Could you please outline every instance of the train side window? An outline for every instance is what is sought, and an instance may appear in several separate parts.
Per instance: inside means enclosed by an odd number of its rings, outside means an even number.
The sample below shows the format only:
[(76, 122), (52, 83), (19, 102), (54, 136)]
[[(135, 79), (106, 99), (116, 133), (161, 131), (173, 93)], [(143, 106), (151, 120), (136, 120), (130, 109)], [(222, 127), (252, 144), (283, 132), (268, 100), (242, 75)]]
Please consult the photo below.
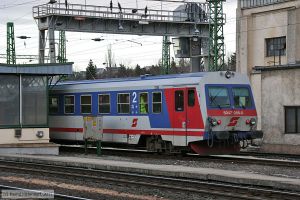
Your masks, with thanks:
[(152, 95), (152, 112), (155, 113), (161, 113), (162, 111), (162, 96), (161, 92), (153, 92)]
[(244, 108), (251, 107), (252, 105), (250, 96), (249, 89), (244, 87), (237, 87), (232, 89), (234, 102), (234, 107), (239, 108)]
[(92, 113), (92, 99), (91, 95), (81, 95), (80, 104), (81, 102), (81, 113), (84, 114), (88, 114)]
[(140, 93), (139, 96), (139, 110), (140, 114), (147, 114), (148, 112), (148, 93), (144, 92), (142, 93)]
[(68, 95), (64, 96), (64, 110), (65, 114), (73, 114), (75, 109), (75, 99), (73, 95)]
[(98, 113), (106, 114), (110, 113), (110, 95), (108, 94), (101, 94), (99, 95), (98, 96)]
[(117, 102), (118, 112), (119, 113), (125, 114), (130, 113), (130, 97), (129, 93), (121, 93), (123, 94), (118, 94), (118, 98)]
[(195, 104), (195, 90), (193, 89), (189, 89), (188, 92), (188, 105), (189, 107), (193, 107)]
[(175, 92), (175, 110), (178, 111), (184, 111), (184, 91), (182, 90), (178, 90), (176, 91)]
[(59, 97), (57, 96), (50, 96), (49, 101), (49, 113), (52, 114), (57, 114), (59, 111)]

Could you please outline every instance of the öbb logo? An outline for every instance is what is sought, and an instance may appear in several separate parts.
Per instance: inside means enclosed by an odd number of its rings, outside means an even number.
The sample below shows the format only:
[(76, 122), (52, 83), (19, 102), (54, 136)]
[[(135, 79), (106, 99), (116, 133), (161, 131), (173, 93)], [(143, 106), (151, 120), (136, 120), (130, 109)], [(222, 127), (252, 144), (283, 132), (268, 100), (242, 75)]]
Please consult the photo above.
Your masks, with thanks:
[(239, 118), (241, 117), (232, 117), (230, 120), (229, 124), (226, 126), (236, 126), (237, 123)]
[(137, 127), (138, 118), (134, 118), (132, 121), (132, 123), (131, 127)]

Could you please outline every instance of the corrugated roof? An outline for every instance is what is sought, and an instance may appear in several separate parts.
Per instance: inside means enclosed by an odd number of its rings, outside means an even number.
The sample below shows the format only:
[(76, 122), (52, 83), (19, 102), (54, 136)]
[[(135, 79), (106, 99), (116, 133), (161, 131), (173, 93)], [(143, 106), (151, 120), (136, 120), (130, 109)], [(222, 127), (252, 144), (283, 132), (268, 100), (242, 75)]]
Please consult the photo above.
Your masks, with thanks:
[(30, 64), (16, 65), (4, 64), (0, 64), (0, 74), (23, 74), (42, 75), (70, 75), (73, 73), (72, 68), (73, 63), (69, 62), (71, 63), (65, 63), (61, 64), (61, 63), (41, 64)]

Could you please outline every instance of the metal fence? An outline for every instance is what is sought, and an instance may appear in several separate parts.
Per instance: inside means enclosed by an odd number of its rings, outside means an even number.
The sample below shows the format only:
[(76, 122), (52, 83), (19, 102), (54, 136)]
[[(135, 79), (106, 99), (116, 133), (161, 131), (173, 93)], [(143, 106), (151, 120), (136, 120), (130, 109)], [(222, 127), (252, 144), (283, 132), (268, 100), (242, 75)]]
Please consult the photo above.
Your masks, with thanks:
[[(65, 16), (69, 16), (85, 18), (107, 18), (112, 19), (135, 20), (146, 20), (153, 21), (174, 22), (178, 22), (193, 23), (187, 20), (188, 13), (184, 10), (179, 11), (161, 10), (145, 9), (125, 8), (112, 7), (112, 8), (104, 6), (96, 6), (77, 4), (69, 4), (66, 6), (60, 3), (54, 4), (45, 4), (33, 7), (33, 18), (40, 18), (53, 15)], [(207, 22), (209, 17), (209, 8), (207, 3), (197, 3), (198, 13), (189, 13), (192, 14), (198, 14), (197, 18), (198, 18), (197, 22)]]

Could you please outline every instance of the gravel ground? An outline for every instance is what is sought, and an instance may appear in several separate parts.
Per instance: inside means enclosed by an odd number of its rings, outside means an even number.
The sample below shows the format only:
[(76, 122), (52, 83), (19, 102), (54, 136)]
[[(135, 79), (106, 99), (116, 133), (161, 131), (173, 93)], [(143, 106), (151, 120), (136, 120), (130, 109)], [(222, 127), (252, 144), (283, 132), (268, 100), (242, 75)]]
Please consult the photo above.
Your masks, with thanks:
[[(190, 158), (186, 159), (185, 157), (177, 157), (171, 154), (169, 158), (166, 156), (155, 156), (155, 158), (151, 158), (151, 156), (147, 157), (143, 156), (140, 157), (136, 156), (118, 156), (102, 155), (101, 159), (122, 161), (153, 164), (175, 165), (201, 168), (211, 168), (228, 170), (237, 171), (243, 171), (247, 173), (261, 174), (266, 175), (281, 177), (294, 178), (300, 179), (300, 168), (285, 167), (287, 168), (282, 167), (262, 165), (248, 164), (241, 163), (235, 162), (222, 162), (215, 160), (207, 161), (207, 159), (201, 160), (201, 157), (197, 158)], [(91, 154), (85, 155), (80, 153), (62, 152), (61, 151), (60, 156), (73, 156), (78, 157), (93, 158), (97, 159), (98, 158), (95, 154)]]
[(43, 189), (48, 189), (53, 190), (57, 193), (100, 200), (121, 200), (130, 199), (153, 200), (159, 200), (157, 199), (165, 200), (169, 199), (176, 200), (188, 199), (207, 200), (221, 199), (211, 196), (205, 195), (201, 195), (198, 193), (185, 193), (181, 191), (176, 192), (174, 191), (169, 191), (143, 187), (138, 187), (138, 189), (136, 185), (125, 185), (113, 183), (95, 182), (87, 182), (83, 180), (71, 180), (58, 177), (53, 177), (41, 174), (42, 175), (32, 175), (24, 174), (20, 173), (0, 172), (0, 184), (13, 186), (18, 187), (34, 189), (40, 190)]

